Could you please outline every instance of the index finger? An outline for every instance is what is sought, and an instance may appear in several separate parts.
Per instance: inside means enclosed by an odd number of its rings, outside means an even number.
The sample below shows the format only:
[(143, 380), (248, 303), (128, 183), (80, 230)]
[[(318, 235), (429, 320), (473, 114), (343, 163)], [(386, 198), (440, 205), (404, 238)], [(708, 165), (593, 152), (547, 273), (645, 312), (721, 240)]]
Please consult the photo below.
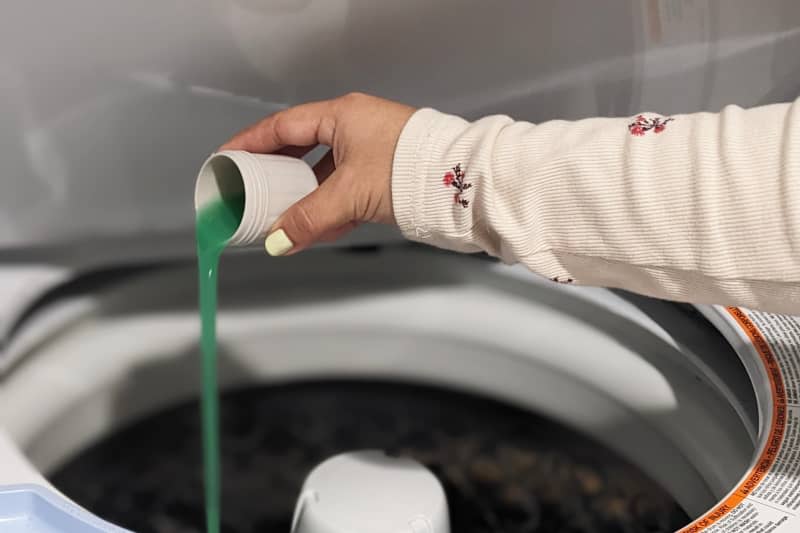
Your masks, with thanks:
[(299, 105), (280, 111), (241, 131), (220, 147), (220, 150), (241, 150), (258, 153), (272, 153), (288, 146), (312, 146), (318, 144), (332, 145), (335, 127), (334, 100), (327, 100)]

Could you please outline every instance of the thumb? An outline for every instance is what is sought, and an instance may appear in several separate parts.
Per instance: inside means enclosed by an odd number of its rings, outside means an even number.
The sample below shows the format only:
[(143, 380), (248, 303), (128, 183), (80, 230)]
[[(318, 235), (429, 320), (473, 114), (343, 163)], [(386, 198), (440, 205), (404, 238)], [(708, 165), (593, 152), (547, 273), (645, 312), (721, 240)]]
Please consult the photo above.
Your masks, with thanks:
[(265, 241), (265, 247), (268, 254), (272, 256), (279, 256), (296, 253), (310, 246), (325, 236), (351, 222), (353, 210), (349, 196), (337, 193), (335, 172), (316, 189), (290, 207), (286, 212), (282, 214), (273, 226)]

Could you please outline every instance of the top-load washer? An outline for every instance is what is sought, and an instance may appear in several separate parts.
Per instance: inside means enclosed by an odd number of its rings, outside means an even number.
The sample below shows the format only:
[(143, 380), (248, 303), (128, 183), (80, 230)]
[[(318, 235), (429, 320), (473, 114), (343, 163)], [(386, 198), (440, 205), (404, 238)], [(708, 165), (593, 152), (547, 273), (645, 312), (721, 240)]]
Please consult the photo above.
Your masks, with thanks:
[[(773, 102), (796, 97), (799, 86), (800, 5), (790, 0), (709, 4), (688, 1), (620, 2), (595, 6), (558, 1), (499, 8), (479, 2), (408, 2), (391, 6), (351, 0), (163, 2), (152, 9), (87, 0), (69, 6), (21, 4), (7, 7), (0, 49), (22, 51), (0, 56), (0, 159), (3, 163), (0, 185), (0, 372), (0, 526), (9, 531), (118, 531), (50, 486), (48, 475), (82, 449), (121, 426), (195, 395), (197, 322), (192, 233), (192, 187), (197, 165), (229, 134), (269, 112), (292, 103), (358, 89), (471, 116), (500, 112), (535, 121), (602, 114), (629, 115), (646, 108), (668, 113)], [(601, 289), (562, 286), (537, 279), (522, 268), (405, 245), (392, 231), (366, 227), (336, 248), (318, 249), (279, 262), (243, 252), (225, 260), (222, 271), (220, 327), (223, 386), (364, 377), (447, 387), (497, 399), (545, 415), (587, 433), (637, 465), (675, 498), (693, 520), (680, 531), (795, 531), (800, 495), (796, 452), (799, 320), (740, 309), (684, 306)], [(372, 255), (352, 251), (362, 246), (378, 247)]]
[[(744, 515), (751, 524), (793, 519), (792, 503), (798, 496), (793, 472), (795, 419), (792, 406), (799, 320), (736, 309), (695, 308), (599, 289), (567, 287), (533, 278), (525, 269), (407, 246), (389, 246), (371, 253), (319, 249), (282, 262), (241, 253), (222, 262), (220, 334), (222, 387), (233, 389), (245, 385), (353, 378), (427, 384), (478, 394), (540, 413), (585, 432), (630, 460), (660, 485), (692, 516), (713, 523), (731, 524)], [(25, 352), (7, 371), (0, 394), (4, 465), (0, 482), (16, 507), (26, 502), (43, 523), (60, 516), (52, 509), (40, 516), (47, 502), (55, 508), (69, 505), (45, 478), (77, 452), (120, 427), (198, 394), (197, 326), (194, 264), (178, 264), (167, 267), (128, 271), (104, 281), (79, 280), (20, 325), (8, 353)], [(78, 521), (85, 513), (70, 507), (61, 514)], [(256, 288), (270, 286), (268, 299)]]

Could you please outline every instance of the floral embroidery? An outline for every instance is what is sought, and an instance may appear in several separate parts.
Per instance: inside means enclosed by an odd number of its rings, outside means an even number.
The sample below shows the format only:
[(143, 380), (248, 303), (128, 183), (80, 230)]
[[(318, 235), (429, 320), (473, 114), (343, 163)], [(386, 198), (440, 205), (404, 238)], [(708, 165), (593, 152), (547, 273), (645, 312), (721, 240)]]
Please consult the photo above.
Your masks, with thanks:
[(444, 174), (443, 182), (446, 187), (452, 186), (458, 190), (458, 192), (454, 194), (454, 203), (458, 204), (465, 208), (469, 206), (469, 200), (462, 198), (464, 191), (471, 188), (472, 184), (465, 181), (465, 173), (462, 169), (460, 163)]
[(667, 118), (657, 117), (647, 118), (640, 114), (628, 126), (629, 132), (635, 136), (644, 136), (647, 131), (653, 130), (655, 134), (661, 133), (666, 128), (666, 124), (674, 120), (672, 117)]
[(571, 278), (560, 279), (557, 275), (556, 277), (550, 278), (550, 281), (563, 284), (570, 284), (574, 282), (575, 281)]

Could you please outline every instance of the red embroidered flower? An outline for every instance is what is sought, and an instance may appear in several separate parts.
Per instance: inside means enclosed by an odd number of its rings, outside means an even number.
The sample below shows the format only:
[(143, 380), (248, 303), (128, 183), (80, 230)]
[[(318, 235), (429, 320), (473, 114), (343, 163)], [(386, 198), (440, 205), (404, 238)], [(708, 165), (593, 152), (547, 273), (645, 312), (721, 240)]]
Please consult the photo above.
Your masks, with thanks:
[(454, 194), (454, 203), (460, 205), (464, 208), (469, 207), (469, 200), (462, 198), (462, 194), (467, 190), (471, 188), (473, 184), (465, 182), (465, 173), (462, 169), (460, 163), (444, 174), (443, 182), (446, 187), (452, 187), (456, 188), (458, 192)]
[(655, 134), (662, 133), (665, 129), (668, 122), (675, 120), (672, 118), (653, 117), (648, 119), (642, 114), (636, 116), (635, 120), (627, 125), (631, 135), (638, 136), (644, 136), (646, 132), (653, 130)]

